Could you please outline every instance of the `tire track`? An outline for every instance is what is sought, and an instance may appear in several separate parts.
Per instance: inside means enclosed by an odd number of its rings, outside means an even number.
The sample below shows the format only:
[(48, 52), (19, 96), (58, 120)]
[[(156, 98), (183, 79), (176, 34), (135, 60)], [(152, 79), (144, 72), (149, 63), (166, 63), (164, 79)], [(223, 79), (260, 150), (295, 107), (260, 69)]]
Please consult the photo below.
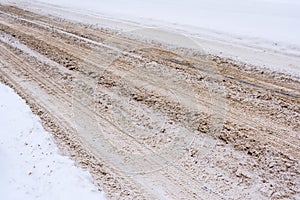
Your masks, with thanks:
[[(95, 113), (93, 106), (95, 98), (89, 91), (95, 85), (99, 84), (102, 93), (109, 96), (114, 90), (122, 92), (113, 97), (120, 99), (129, 92), (131, 103), (137, 107), (142, 105), (156, 113), (155, 106), (150, 102), (156, 100), (162, 113), (178, 116), (182, 121), (171, 120), (175, 125), (192, 127), (193, 123), (185, 121), (179, 109), (174, 110), (170, 101), (174, 100), (172, 96), (167, 96), (166, 91), (171, 89), (181, 98), (191, 99), (190, 93), (179, 87), (171, 88), (164, 80), (160, 81), (160, 90), (155, 92), (158, 86), (157, 79), (146, 79), (143, 75), (135, 73), (127, 75), (128, 69), (138, 62), (146, 63), (150, 61), (154, 61), (172, 72), (174, 76), (178, 76), (187, 81), (195, 81), (195, 91), (199, 92), (197, 99), (205, 116), (199, 114), (196, 123), (201, 122), (197, 134), (198, 139), (209, 130), (207, 109), (213, 105), (209, 98), (209, 92), (205, 90), (204, 82), (196, 80), (214, 81), (218, 79), (213, 70), (209, 69), (207, 59), (185, 55), (188, 62), (173, 59), (173, 55), (163, 50), (164, 46), (152, 49), (144, 47), (148, 44), (119, 34), (114, 39), (103, 44), (103, 39), (110, 36), (109, 31), (88, 28), (80, 29), (81, 25), (70, 28), (68, 22), (47, 20), (44, 16), (37, 20), (39, 15), (33, 14), (14, 8), (6, 9), (1, 6), (1, 17), (2, 31), (12, 36), (17, 35), (21, 42), (43, 55), (68, 69), (70, 73), (67, 79), (63, 78), (64, 73), (58, 75), (50, 68), (45, 71), (37, 64), (31, 58), (27, 60), (25, 52), (20, 52), (2, 43), (0, 48), (2, 64), (7, 66), (0, 70), (1, 75), (11, 79), (11, 84), (18, 88), (40, 87), (45, 93), (43, 99), (41, 94), (33, 96), (27, 89), (25, 95), (27, 99), (34, 98), (39, 99), (45, 110), (57, 117), (67, 121), (66, 128), (73, 126), (71, 112), (68, 106), (72, 104), (78, 106), (78, 112), (92, 121), (85, 124), (89, 126), (96, 116), (102, 128), (115, 134), (117, 144), (122, 140), (127, 142), (130, 148), (135, 148), (142, 152), (146, 152), (147, 146), (139, 141), (124, 127), (120, 127), (105, 118), (106, 111), (100, 110)], [(132, 191), (131, 195), (165, 197), (187, 197), (197, 199), (201, 198), (199, 191), (203, 191), (208, 199), (220, 199), (236, 195), (241, 199), (249, 198), (247, 191), (240, 188), (247, 186), (252, 188), (256, 184), (267, 187), (267, 191), (281, 191), (278, 197), (286, 195), (292, 198), (297, 192), (299, 176), (298, 163), (292, 157), (299, 158), (299, 138), (297, 133), (297, 112), (299, 116), (298, 82), (294, 80), (273, 78), (274, 75), (264, 71), (264, 75), (259, 75), (260, 71), (251, 71), (239, 70), (241, 66), (233, 64), (229, 61), (224, 61), (212, 57), (217, 69), (222, 73), (229, 94), (226, 99), (229, 103), (226, 115), (222, 115), (226, 120), (223, 126), (218, 144), (223, 141), (232, 145), (227, 151), (231, 152), (230, 157), (222, 162), (227, 163), (227, 167), (217, 164), (216, 172), (212, 173), (210, 168), (203, 162), (214, 163), (219, 161), (217, 155), (225, 157), (225, 147), (218, 147), (210, 153), (216, 156), (194, 158), (194, 151), (199, 153), (201, 149), (196, 145), (191, 147), (177, 164), (149, 174), (130, 175), (120, 172), (119, 176), (126, 185), (123, 189), (112, 181), (103, 181), (103, 175), (95, 173), (94, 176), (99, 179), (98, 185), (108, 184), (107, 191), (114, 197), (113, 193), (118, 190), (124, 191), (121, 196), (125, 197), (126, 190)], [(98, 158), (108, 158), (110, 154), (98, 153), (106, 149), (95, 143), (102, 138), (95, 131), (87, 135), (77, 133), (91, 154)], [(75, 98), (69, 92), (74, 86), (74, 78), (78, 78), (86, 85), (79, 92)], [(239, 156), (249, 159), (242, 169), (247, 169), (251, 175), (241, 175), (236, 169), (239, 164)], [(113, 55), (113, 51), (119, 53), (118, 62), (113, 63), (113, 67), (107, 71), (103, 63), (109, 63)], [(137, 50), (125, 53), (121, 46), (131, 43)], [(233, 185), (228, 185), (229, 177), (236, 181), (242, 180), (241, 186)], [(207, 180), (196, 177), (192, 174), (199, 174), (202, 170), (208, 176)], [(227, 173), (231, 175), (219, 181), (216, 177)], [(150, 164), (160, 163), (160, 159), (146, 161)], [(264, 114), (268, 112), (276, 116), (269, 119)], [(132, 116), (136, 111), (122, 110)], [(271, 193), (259, 192), (265, 197), (270, 197)], [(61, 61), (66, 57), (71, 58), (72, 62)], [(92, 164), (85, 159), (86, 165), (93, 169)], [(118, 170), (110, 165), (110, 169), (116, 174)], [(285, 117), (289, 115), (296, 116), (295, 120)], [(269, 181), (274, 182), (275, 187), (268, 186)], [(46, 105), (55, 102), (51, 108)], [(105, 77), (99, 82), (102, 73)], [(256, 170), (259, 177), (254, 178)], [(86, 29), (88, 33), (79, 33)], [(99, 53), (105, 57), (99, 59)], [(136, 77), (130, 81), (128, 77)], [(144, 84), (151, 86), (142, 88)], [(217, 105), (215, 109), (223, 109)], [(87, 36), (92, 31), (93, 36)], [(142, 87), (136, 84), (142, 82)], [(259, 95), (266, 99), (262, 101)], [(84, 123), (78, 125), (84, 128)], [(108, 159), (104, 163), (110, 164)], [(257, 162), (258, 166), (251, 165)], [(81, 160), (83, 156), (77, 155)], [(279, 106), (283, 106), (283, 112)], [(85, 130), (93, 130), (92, 127)], [(272, 97), (267, 97), (271, 93)], [(240, 191), (238, 195), (234, 193)], [(253, 120), (254, 115), (257, 119)]]

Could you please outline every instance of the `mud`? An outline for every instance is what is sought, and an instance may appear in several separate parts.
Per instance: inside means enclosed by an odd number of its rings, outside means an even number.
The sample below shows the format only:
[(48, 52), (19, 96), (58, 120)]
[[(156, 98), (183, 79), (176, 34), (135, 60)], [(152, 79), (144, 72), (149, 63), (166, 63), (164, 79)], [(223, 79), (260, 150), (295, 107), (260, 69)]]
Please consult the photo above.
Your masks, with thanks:
[[(40, 116), (44, 125), (53, 135), (63, 152), (71, 157), (81, 166), (89, 170), (100, 190), (104, 190), (110, 199), (160, 199), (165, 198), (188, 199), (299, 199), (300, 185), (299, 155), (300, 107), (300, 79), (289, 75), (206, 54), (186, 47), (175, 47), (155, 41), (147, 41), (108, 29), (97, 28), (52, 17), (43, 16), (14, 7), (0, 5), (0, 80), (13, 88), (27, 101), (34, 113)], [(23, 44), (29, 49), (21, 48)]]

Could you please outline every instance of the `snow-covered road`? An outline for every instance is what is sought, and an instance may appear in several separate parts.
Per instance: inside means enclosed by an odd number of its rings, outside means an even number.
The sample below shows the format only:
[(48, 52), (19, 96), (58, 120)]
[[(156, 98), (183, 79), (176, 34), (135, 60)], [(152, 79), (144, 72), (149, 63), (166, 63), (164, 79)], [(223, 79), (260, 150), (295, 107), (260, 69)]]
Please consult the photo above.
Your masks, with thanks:
[(22, 199), (27, 200), (38, 199), (42, 200), (51, 199), (62, 200), (73, 199), (90, 199), (105, 199), (104, 195), (93, 185), (91, 175), (87, 172), (75, 166), (74, 162), (67, 157), (61, 155), (50, 134), (43, 129), (39, 117), (32, 113), (28, 105), (10, 88), (0, 83), (0, 178), (0, 189), (1, 199), (10, 200)]
[[(284, 198), (299, 199), (300, 178), (299, 165), (299, 125), (300, 51), (297, 45), (297, 37), (291, 36), (299, 30), (297, 8), (299, 4), (295, 1), (266, 0), (241, 2), (230, 0), (220, 2), (203, 0), (189, 0), (179, 3), (168, 0), (145, 2), (124, 0), (100, 1), (56, 1), (0, 0), (0, 81), (13, 87), (40, 118), (36, 117), (20, 98), (13, 100), (14, 92), (4, 86), (0, 87), (0, 155), (1, 166), (0, 195), (5, 194), (7, 199), (82, 199), (103, 198), (102, 194), (92, 185), (90, 175), (75, 166), (73, 162), (60, 155), (49, 134), (43, 130), (40, 120), (55, 140), (77, 164), (89, 170), (99, 190), (104, 191), (108, 199), (277, 199)], [(247, 38), (242, 31), (244, 27), (251, 38)], [(273, 20), (276, 24), (267, 24)]]
[(207, 53), (249, 64), (299, 76), (300, 50), (300, 19), (300, 2), (293, 0), (282, 1), (280, 0), (252, 0), (240, 2), (236, 0), (216, 1), (200, 0), (174, 1), (166, 0), (160, 1), (156, 0), (149, 2), (133, 0), (120, 0), (102, 1), (88, 0), (83, 2), (78, 0), (71, 1), (61, 0), (40, 0), (36, 1), (24, 0), (1, 0), (1, 2), (45, 15), (56, 16), (76, 22), (89, 24), (103, 28), (115, 29), (125, 32), (147, 28), (161, 29), (180, 34), (184, 37), (192, 39), (199, 47)]
[(108, 1), (102, 0), (88, 0), (84, 1), (76, 0), (72, 1), (64, 0), (37, 0), (39, 1), (66, 7), (101, 13), (104, 15), (123, 20), (123, 19), (150, 25), (157, 25), (172, 26), (177, 28), (186, 26), (181, 28), (194, 33), (209, 31), (205, 33), (212, 35), (217, 33), (220, 36), (227, 34), (240, 39), (247, 39), (256, 42), (269, 42), (278, 45), (283, 44), (293, 49), (299, 49), (300, 45), (300, 11), (300, 3), (296, 0), (249, 0), (245, 1), (233, 0), (227, 0), (223, 1), (215, 0), (188, 0), (184, 1), (162, 0), (145, 1), (133, 0), (112, 0)]

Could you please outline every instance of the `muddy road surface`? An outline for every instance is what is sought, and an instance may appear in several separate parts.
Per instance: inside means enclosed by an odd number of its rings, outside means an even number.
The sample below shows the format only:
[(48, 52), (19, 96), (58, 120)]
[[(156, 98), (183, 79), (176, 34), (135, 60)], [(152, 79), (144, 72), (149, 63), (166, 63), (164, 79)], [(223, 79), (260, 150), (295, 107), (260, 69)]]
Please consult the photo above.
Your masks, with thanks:
[(0, 5), (0, 80), (15, 89), (41, 118), (44, 125), (52, 134), (63, 152), (74, 159), (78, 165), (89, 170), (93, 176), (95, 184), (111, 199), (285, 199), (300, 199), (300, 171), (299, 167), (300, 149), (300, 84), (299, 77), (264, 69), (203, 53), (200, 47), (184, 36), (166, 31), (151, 29), (143, 29), (124, 32), (77, 23), (54, 17), (44, 16), (12, 6)]

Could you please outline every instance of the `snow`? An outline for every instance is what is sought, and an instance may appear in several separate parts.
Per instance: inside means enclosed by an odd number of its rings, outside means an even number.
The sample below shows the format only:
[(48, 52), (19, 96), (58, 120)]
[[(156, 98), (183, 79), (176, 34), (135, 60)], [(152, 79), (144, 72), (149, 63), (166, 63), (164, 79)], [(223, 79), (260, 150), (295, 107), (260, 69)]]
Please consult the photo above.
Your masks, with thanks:
[[(60, 17), (76, 22), (84, 23), (106, 28), (112, 28), (124, 33), (147, 28), (165, 31), (171, 33), (170, 40), (177, 41), (173, 36), (179, 35), (188, 39), (184, 41), (191, 40), (197, 45), (197, 49), (207, 53), (235, 60), (240, 62), (289, 74), (296, 77), (300, 77), (300, 11), (300, 1), (296, 0), (249, 0), (245, 1), (231, 0), (188, 0), (184, 1), (174, 0), (154, 0), (150, 1), (128, 0), (87, 0), (83, 1), (77, 0), (0, 0), (3, 3), (17, 6), (21, 8), (42, 14)], [(154, 31), (151, 37), (160, 38), (161, 34)]]
[(39, 117), (32, 113), (28, 105), (10, 88), (0, 83), (0, 178), (0, 189), (1, 199), (11, 200), (20, 199), (26, 200), (39, 199), (45, 200), (50, 199), (64, 200), (69, 199), (75, 200), (88, 199), (105, 199), (104, 194), (98, 191), (96, 187), (92, 182), (91, 175), (86, 171), (75, 166), (74, 162), (67, 157), (61, 155), (50, 134), (43, 129)]
[(102, 0), (75, 0), (71, 1), (67, 0), (39, 0), (39, 1), (77, 9), (94, 11), (109, 15), (119, 19), (123, 19), (150, 24), (160, 24), (159, 22), (165, 22), (178, 28), (182, 26), (195, 33), (200, 31), (194, 28), (201, 28), (213, 32), (218, 32), (223, 34), (228, 34), (233, 36), (255, 40), (265, 40), (277, 45), (282, 43), (292, 49), (300, 50), (300, 2), (297, 0), (249, 0), (245, 1), (235, 0), (187, 0), (183, 1), (175, 0), (154, 0), (150, 1), (130, 0), (112, 0), (108, 1)]

